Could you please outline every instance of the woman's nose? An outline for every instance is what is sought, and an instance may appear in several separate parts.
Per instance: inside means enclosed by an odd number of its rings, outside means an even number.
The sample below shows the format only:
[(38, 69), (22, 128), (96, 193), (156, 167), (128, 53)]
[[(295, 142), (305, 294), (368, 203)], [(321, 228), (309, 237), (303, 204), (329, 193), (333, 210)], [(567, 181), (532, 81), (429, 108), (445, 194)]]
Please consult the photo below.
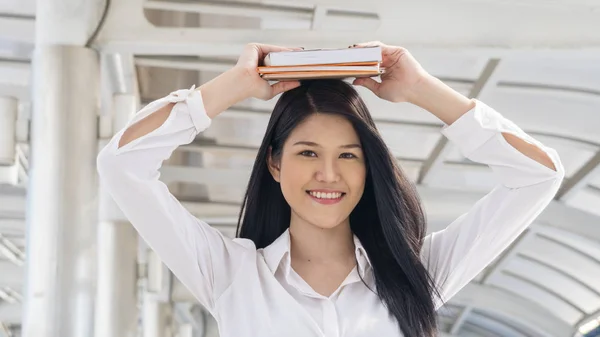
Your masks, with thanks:
[(339, 179), (339, 175), (338, 168), (335, 161), (328, 160), (324, 160), (321, 164), (317, 172), (316, 173), (316, 177), (318, 181), (326, 182), (328, 183), (333, 182), (337, 182)]

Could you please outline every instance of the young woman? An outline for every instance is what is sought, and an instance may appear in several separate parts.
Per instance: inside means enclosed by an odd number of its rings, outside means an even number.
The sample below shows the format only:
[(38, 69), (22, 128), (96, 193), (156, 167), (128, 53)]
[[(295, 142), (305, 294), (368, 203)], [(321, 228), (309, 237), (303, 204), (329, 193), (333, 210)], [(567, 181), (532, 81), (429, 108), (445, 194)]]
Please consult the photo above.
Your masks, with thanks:
[[(408, 101), (429, 111), (446, 124), (442, 131), (470, 160), (489, 165), (500, 181), (497, 187), (444, 230), (426, 236), (424, 217), (415, 188), (405, 177), (380, 136), (367, 109), (352, 85), (336, 80), (268, 83), (260, 78), (255, 69), (266, 53), (290, 48), (253, 44), (246, 46), (236, 66), (195, 90), (179, 90), (146, 106), (98, 155), (98, 169), (104, 185), (147, 243), (218, 322), (221, 337), (266, 336), (332, 336), (355, 337), (378, 336), (436, 336), (436, 309), (463, 287), (516, 238), (551, 201), (565, 174), (556, 151), (545, 147), (484, 103), (466, 98), (426, 72), (406, 49), (369, 42), (355, 47), (377, 44), (383, 47), (383, 64), (388, 70), (379, 83), (371, 79), (356, 79), (353, 84), (365, 86), (381, 98), (393, 102)], [(237, 238), (229, 239), (186, 211), (159, 180), (158, 168), (177, 146), (191, 142), (198, 133), (208, 128), (213, 118), (237, 102), (250, 97), (269, 99), (283, 92), (273, 112), (254, 165), (243, 204)]]

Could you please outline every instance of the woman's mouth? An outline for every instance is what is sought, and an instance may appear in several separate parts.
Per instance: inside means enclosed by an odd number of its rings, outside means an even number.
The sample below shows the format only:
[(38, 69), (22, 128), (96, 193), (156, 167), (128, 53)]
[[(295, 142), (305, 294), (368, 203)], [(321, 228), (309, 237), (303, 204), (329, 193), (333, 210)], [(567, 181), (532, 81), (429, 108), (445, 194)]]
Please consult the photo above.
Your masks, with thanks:
[(336, 192), (314, 191), (306, 191), (307, 194), (315, 201), (321, 204), (329, 205), (334, 204), (340, 202), (345, 195), (346, 193), (340, 192)]

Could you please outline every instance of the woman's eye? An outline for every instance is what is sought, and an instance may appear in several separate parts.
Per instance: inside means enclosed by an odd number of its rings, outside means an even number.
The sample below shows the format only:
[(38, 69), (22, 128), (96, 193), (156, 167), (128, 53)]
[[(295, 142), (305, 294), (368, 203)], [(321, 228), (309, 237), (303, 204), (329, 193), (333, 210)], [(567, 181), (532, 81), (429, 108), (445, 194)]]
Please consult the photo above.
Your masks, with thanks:
[(339, 156), (342, 158), (348, 159), (355, 158), (357, 157), (352, 153), (343, 153)]
[(300, 154), (300, 155), (310, 157), (315, 157), (316, 155), (313, 151), (305, 150), (307, 151), (302, 151)]

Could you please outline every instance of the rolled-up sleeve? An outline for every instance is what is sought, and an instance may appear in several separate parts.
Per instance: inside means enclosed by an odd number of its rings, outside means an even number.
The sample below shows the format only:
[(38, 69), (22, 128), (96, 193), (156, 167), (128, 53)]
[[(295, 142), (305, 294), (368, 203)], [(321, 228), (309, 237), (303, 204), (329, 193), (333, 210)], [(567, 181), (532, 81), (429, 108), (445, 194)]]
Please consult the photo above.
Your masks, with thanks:
[[(204, 109), (201, 93), (193, 87), (188, 90), (179, 90), (149, 104), (137, 113), (123, 130), (119, 131), (100, 152), (97, 159), (97, 166), (102, 186), (106, 189), (141, 236), (167, 266), (208, 310), (212, 310), (219, 295), (231, 284), (240, 265), (252, 249), (247, 242), (226, 238), (218, 231), (189, 213), (169, 191), (166, 185), (159, 180), (159, 168), (179, 145), (190, 143), (198, 133), (209, 127), (211, 122)], [(125, 129), (171, 103), (175, 103), (166, 121), (155, 130), (119, 148), (119, 141)]]
[[(443, 230), (430, 234), (425, 238), (421, 253), (422, 260), (436, 284), (442, 298), (436, 305), (437, 308), (454, 295), (489, 264), (523, 232), (553, 199), (564, 177), (564, 169), (555, 150), (545, 146), (524, 132), (516, 125), (482, 102), (476, 100), (476, 106), (452, 124), (443, 128), (442, 132), (461, 152), (467, 159), (490, 166), (499, 184), (489, 193), (477, 202), (467, 213), (462, 215)], [(502, 133), (511, 134), (543, 150), (553, 162), (556, 171), (549, 168), (525, 155), (508, 143)]]

